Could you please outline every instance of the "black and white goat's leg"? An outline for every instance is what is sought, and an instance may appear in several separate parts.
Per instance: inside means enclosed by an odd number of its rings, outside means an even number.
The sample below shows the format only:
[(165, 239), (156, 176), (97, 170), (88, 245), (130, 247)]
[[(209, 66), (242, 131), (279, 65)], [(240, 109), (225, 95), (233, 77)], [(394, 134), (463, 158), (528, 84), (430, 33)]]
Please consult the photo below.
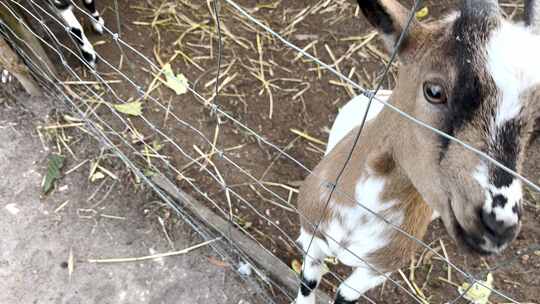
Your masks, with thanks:
[(104, 26), (104, 20), (100, 15), (100, 14), (97, 10), (95, 4), (95, 0), (83, 0), (84, 5), (85, 7), (89, 12), (93, 18), (92, 19), (92, 26), (95, 32), (100, 33), (98, 34), (103, 34)]
[(302, 266), (302, 270), (300, 275), (301, 279), (300, 286), (295, 304), (315, 304), (315, 291), (321, 280), (323, 273), (323, 264), (324, 260), (327, 256), (319, 246), (320, 242), (325, 242), (317, 237), (313, 238), (311, 234), (307, 233), (302, 229), (301, 234), (297, 242), (305, 252), (304, 261)]
[(0, 75), (0, 82), (4, 84), (8, 83), (12, 81), (12, 76), (7, 69), (0, 68), (1, 71)]
[(385, 276), (377, 274), (373, 271), (367, 267), (362, 266), (355, 269), (351, 275), (341, 283), (338, 289), (336, 297), (334, 304), (351, 304), (356, 303), (363, 293), (376, 286), (377, 286), (386, 280)]
[(58, 16), (62, 19), (64, 23), (68, 28), (70, 33), (74, 40), (77, 44), (80, 50), (81, 54), (83, 58), (88, 64), (91, 68), (95, 68), (97, 57), (96, 53), (92, 45), (86, 36), (82, 27), (80, 23), (76, 17), (73, 12), (73, 6), (70, 0), (54, 0), (51, 1), (56, 12)]

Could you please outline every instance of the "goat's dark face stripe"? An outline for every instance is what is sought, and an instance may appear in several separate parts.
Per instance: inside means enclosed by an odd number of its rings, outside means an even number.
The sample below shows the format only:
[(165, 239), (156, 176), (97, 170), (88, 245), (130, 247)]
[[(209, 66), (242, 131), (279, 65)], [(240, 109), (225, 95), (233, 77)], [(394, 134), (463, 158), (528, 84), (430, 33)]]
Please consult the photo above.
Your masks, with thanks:
[[(503, 165), (510, 169), (515, 171), (517, 168), (518, 157), (520, 152), (521, 143), (520, 142), (522, 126), (522, 121), (518, 118), (504, 122), (501, 126), (497, 127), (493, 135), (493, 140), (488, 143), (488, 153)], [(497, 188), (510, 186), (514, 178), (511, 174), (500, 168), (492, 165), (489, 174), (490, 183)]]
[[(443, 130), (452, 136), (456, 136), (459, 131), (476, 117), (480, 111), (482, 104), (486, 103), (486, 99), (492, 97), (489, 89), (493, 90), (495, 86), (490, 77), (486, 69), (486, 59), (482, 50), (485, 50), (486, 44), (493, 27), (491, 20), (472, 15), (462, 14), (455, 21), (451, 29), (449, 38), (445, 47), (447, 51), (446, 57), (453, 61), (453, 65), (456, 70), (456, 76), (449, 95), (448, 111), (443, 124)], [(440, 160), (444, 158), (449, 146), (449, 139), (440, 136), (441, 141)]]

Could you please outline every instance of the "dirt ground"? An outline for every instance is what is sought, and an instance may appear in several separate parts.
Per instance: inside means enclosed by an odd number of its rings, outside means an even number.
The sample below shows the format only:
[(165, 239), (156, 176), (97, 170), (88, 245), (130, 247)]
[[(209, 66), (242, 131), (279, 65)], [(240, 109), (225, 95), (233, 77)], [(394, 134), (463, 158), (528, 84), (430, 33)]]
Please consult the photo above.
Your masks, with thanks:
[[(161, 171), (178, 180), (178, 186), (225, 215), (232, 213), (236, 222), (265, 247), (288, 264), (301, 257), (293, 242), (298, 232), (298, 216), (287, 207), (295, 205), (297, 183), (306, 177), (307, 172), (230, 119), (217, 115), (204, 106), (205, 102), (192, 94), (177, 96), (158, 81), (149, 94), (152, 98), (142, 99), (144, 119), (136, 117), (123, 120), (104, 106), (96, 107), (97, 116), (108, 124), (100, 123), (114, 141), (149, 171)], [(330, 126), (339, 108), (357, 93), (342, 83), (330, 73), (317, 68), (311, 61), (297, 58), (297, 54), (238, 14), (236, 10), (223, 2), (220, 10), (224, 46), (222, 62), (220, 98), (214, 101), (225, 111), (288, 153), (308, 168), (313, 168), (321, 158)], [(116, 18), (121, 20), (121, 38), (159, 66), (169, 61), (175, 72), (184, 74), (204, 99), (212, 100), (216, 76), (217, 38), (211, 8), (206, 1), (138, 1), (118, 0), (121, 10), (117, 15), (112, 3), (97, 3), (112, 31), (117, 31)], [(265, 3), (249, 0), (238, 0), (240, 5), (291, 41), (328, 63), (338, 62), (339, 69), (367, 88), (373, 88), (388, 57), (366, 22), (358, 13), (353, 1), (277, 1)], [(437, 220), (432, 225), (425, 240), (439, 252), (446, 251), (450, 260), (468, 272), (485, 274), (487, 269), (492, 269), (496, 288), (513, 298), (524, 303), (537, 303), (540, 296), (540, 257), (538, 252), (523, 252), (540, 241), (540, 206), (536, 196), (531, 194), (525, 207), (524, 227), (518, 239), (503, 255), (484, 259), (466, 254), (456, 247)], [(112, 81), (106, 85), (70, 86), (82, 98), (77, 105), (87, 110), (94, 105), (85, 103), (96, 99), (89, 91), (94, 90), (107, 102), (135, 101), (140, 97), (133, 82), (148, 89), (157, 72), (139, 55), (124, 46), (120, 47), (106, 35), (101, 37), (91, 36), (97, 50), (106, 61), (99, 64), (98, 71), (103, 78)], [(415, 268), (415, 282), (432, 303), (442, 303), (457, 297), (456, 285), (464, 280), (453, 271), (451, 284), (440, 278), (448, 278), (448, 266), (436, 258)], [(403, 292), (389, 283), (368, 293), (369, 297), (379, 303), (413, 303)], [(525, 175), (538, 183), (540, 162), (539, 138), (528, 151)], [(425, 22), (438, 18), (454, 6), (456, 1), (423, 1), (429, 12)], [(520, 18), (523, 9), (513, 1), (507, 1), (503, 7), (511, 18)], [(96, 80), (77, 64), (74, 56), (68, 56), (69, 62), (84, 79)], [(159, 147), (159, 157), (140, 156), (149, 147)], [(329, 277), (323, 284), (324, 289), (331, 292), (336, 288), (337, 281)], [(216, 175), (239, 196), (230, 196), (216, 180)], [(396, 67), (383, 83), (385, 88), (393, 87)], [(226, 158), (218, 157), (208, 141), (225, 151)], [(119, 136), (128, 138), (136, 150), (123, 144)], [(107, 63), (129, 75), (128, 80), (112, 69)], [(340, 266), (331, 268), (343, 276), (348, 271)], [(503, 298), (492, 296), (492, 303), (506, 303)], [(284, 200), (263, 189), (258, 182), (262, 183)], [(396, 274), (392, 278), (406, 286), (402, 277)], [(201, 160), (205, 169), (192, 162), (193, 158)], [(74, 80), (73, 74), (65, 73), (66, 78)], [(286, 299), (279, 298), (278, 303), (286, 303)], [(256, 182), (244, 173), (255, 176)], [(410, 270), (403, 269), (407, 277)], [(246, 170), (241, 172), (236, 165)]]
[[(42, 145), (35, 128), (44, 124), (43, 118), (51, 110), (52, 104), (43, 99), (28, 99), (24, 97), (14, 103), (4, 100), (0, 105), (0, 232), (2, 239), (0, 247), (0, 303), (7, 304), (27, 303), (60, 304), (93, 303), (97, 304), (114, 303), (225, 303), (236, 304), (259, 303), (254, 291), (229, 268), (215, 263), (221, 260), (206, 246), (185, 254), (143, 261), (106, 264), (89, 263), (87, 259), (123, 258), (144, 256), (188, 248), (203, 241), (186, 225), (179, 222), (168, 231), (170, 242), (164, 236), (164, 228), (158, 223), (163, 214), (149, 191), (138, 191), (120, 181), (111, 189), (105, 187), (97, 191), (99, 184), (88, 181), (88, 164), (64, 176), (57, 186), (59, 190), (46, 197), (41, 197), (41, 184), (47, 163), (47, 157), (55, 148)], [(77, 155), (82, 158), (96, 152), (96, 143), (87, 138), (79, 142), (87, 151)], [(72, 167), (78, 160), (72, 160), (65, 165)]]

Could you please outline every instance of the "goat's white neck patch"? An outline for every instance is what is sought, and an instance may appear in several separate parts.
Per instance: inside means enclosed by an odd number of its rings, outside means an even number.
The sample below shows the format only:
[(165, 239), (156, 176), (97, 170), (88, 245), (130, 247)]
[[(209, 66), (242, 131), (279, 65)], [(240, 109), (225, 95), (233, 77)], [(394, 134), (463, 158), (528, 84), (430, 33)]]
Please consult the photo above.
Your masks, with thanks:
[(520, 101), (519, 96), (522, 92), (534, 85), (540, 83), (540, 36), (535, 35), (526, 27), (505, 21), (504, 20), (500, 27), (493, 32), (487, 45), (487, 58), (488, 70), (492, 77), (501, 94), (497, 108), (494, 127), (499, 127), (506, 122), (518, 116), (523, 106)]
[[(363, 95), (360, 95), (355, 97), (342, 107), (332, 126), (325, 154), (328, 154), (351, 130), (360, 125), (369, 103), (369, 98)], [(366, 123), (375, 118), (380, 113), (384, 106), (384, 104), (375, 99), (374, 99), (371, 105), (368, 113), (366, 117)], [(387, 102), (392, 92), (389, 90), (381, 90), (376, 95), (377, 99)]]

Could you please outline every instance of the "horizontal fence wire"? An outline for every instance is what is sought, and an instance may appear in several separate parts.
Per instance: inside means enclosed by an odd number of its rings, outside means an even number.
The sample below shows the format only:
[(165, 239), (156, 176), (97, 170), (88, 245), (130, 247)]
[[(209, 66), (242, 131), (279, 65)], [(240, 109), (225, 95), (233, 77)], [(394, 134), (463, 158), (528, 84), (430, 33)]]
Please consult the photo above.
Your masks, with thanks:
[[(88, 110), (94, 108), (79, 95), (75, 101), (72, 96), (63, 93), (65, 89), (59, 79), (49, 79), (55, 86), (55, 91), (62, 93), (64, 97), (85, 121), (104, 145), (115, 152), (119, 158), (161, 197), (166, 202), (171, 205), (176, 204), (146, 177), (136, 163), (130, 160), (109, 137), (113, 136), (121, 141), (123, 147), (128, 147), (133, 154), (144, 160), (147, 157), (136, 148), (94, 111), (83, 111), (77, 103), (82, 101)], [(339, 78), (349, 83), (369, 98), (370, 102), (374, 99), (414, 122), (458, 143), (524, 181), (536, 190), (540, 188), (533, 183), (494, 160), (484, 153), (418, 120), (376, 97), (374, 92), (362, 89), (359, 85), (333, 68), (293, 44), (255, 18), (232, 0), (224, 0), (228, 4), (250, 20), (293, 49), (334, 74)], [(234, 198), (249, 208), (282, 234), (289, 244), (302, 252), (292, 237), (268, 217), (262, 213), (251, 203), (226, 183), (215, 165), (204, 164), (204, 158), (193, 157), (180, 145), (147, 118), (141, 115), (141, 120), (150, 128), (174, 146), (191, 164), (195, 164), (221, 187), (227, 199)], [(271, 189), (261, 180), (255, 177), (230, 157), (226, 147), (217, 145), (195, 126), (171, 112), (171, 116), (178, 123), (193, 132), (211, 148), (220, 159), (228, 163), (258, 186), (280, 202), (281, 207), (289, 208), (293, 212), (299, 213), (289, 201)], [(277, 157), (286, 157), (307, 173), (314, 174), (309, 168), (290, 155), (283, 149), (272, 143), (221, 108), (215, 101), (219, 94), (219, 74), (218, 72), (214, 101), (207, 99), (193, 89), (193, 82), (188, 88), (199, 103), (217, 113), (253, 135), (263, 143), (277, 152)], [(351, 195), (339, 189), (336, 183), (320, 179), (320, 187), (330, 187), (357, 204), (397, 231), (407, 236), (431, 252), (461, 274), (471, 282), (471, 287), (475, 284), (483, 284), (472, 275), (454, 264), (429, 245), (409, 234), (379, 214), (364, 206)], [(129, 83), (141, 97), (145, 97), (161, 109), (166, 110), (166, 106), (153, 96), (140, 85), (98, 53), (100, 64), (105, 64)], [(113, 32), (105, 26), (105, 30), (124, 55), (124, 47), (145, 61), (160, 76), (162, 69), (138, 50), (122, 39), (118, 32)], [(54, 51), (68, 72), (79, 81), (84, 81), (69, 65), (62, 54), (65, 50), (84, 64), (84, 60), (75, 52), (54, 38), (54, 45), (41, 39), (44, 44)], [(205, 199), (225, 217), (233, 220), (232, 208), (226, 210), (217, 202), (208, 196), (205, 191), (188, 179), (183, 179), (192, 189)], [(113, 115), (129, 130), (134, 130), (131, 124), (109, 104), (110, 100), (106, 100), (89, 85), (84, 85), (87, 92), (102, 102)], [(126, 103), (98, 72), (89, 69), (92, 76), (105, 87), (115, 102)], [(49, 13), (33, 0), (29, 0), (34, 8), (62, 26), (62, 22), (57, 17)], [(183, 177), (183, 172), (166, 159), (158, 159), (172, 172)], [(402, 286), (390, 277), (389, 281), (395, 284), (417, 302), (422, 303), (422, 299)], [(11, 0), (39, 22), (42, 27), (47, 28), (40, 16)], [(267, 277), (263, 279), (289, 298), (293, 298), (278, 284)], [(484, 286), (514, 304), (519, 302), (484, 284)], [(155, 155), (160, 155), (151, 144), (142, 139), (141, 144)], [(176, 205), (175, 211), (185, 219), (196, 223)], [(240, 225), (235, 225), (254, 240), (265, 250), (268, 250)], [(85, 15), (87, 19), (92, 18), (88, 13), (75, 4), (78, 12)], [(201, 224), (192, 224), (200, 229), (200, 234), (208, 237), (209, 232), (201, 229)], [(336, 273), (332, 271), (329, 273), (341, 282), (342, 278)], [(221, 235), (230, 237), (230, 233), (221, 230)], [(461, 295), (451, 301), (452, 303), (460, 299)], [(363, 260), (353, 252), (349, 252), (356, 257)], [(102, 126), (106, 128), (107, 132), (101, 131)], [(164, 175), (156, 166), (152, 167)], [(308, 223), (316, 228), (316, 223)], [(298, 215), (307, 221), (303, 214)], [(242, 249), (236, 248), (240, 255)], [(234, 245), (234, 239), (228, 243)], [(219, 18), (217, 11), (214, 17)], [(257, 270), (262, 274), (265, 270)], [(245, 261), (251, 260), (244, 256)], [(327, 234), (325, 238), (332, 239)], [(60, 47), (62, 51), (55, 50)]]

